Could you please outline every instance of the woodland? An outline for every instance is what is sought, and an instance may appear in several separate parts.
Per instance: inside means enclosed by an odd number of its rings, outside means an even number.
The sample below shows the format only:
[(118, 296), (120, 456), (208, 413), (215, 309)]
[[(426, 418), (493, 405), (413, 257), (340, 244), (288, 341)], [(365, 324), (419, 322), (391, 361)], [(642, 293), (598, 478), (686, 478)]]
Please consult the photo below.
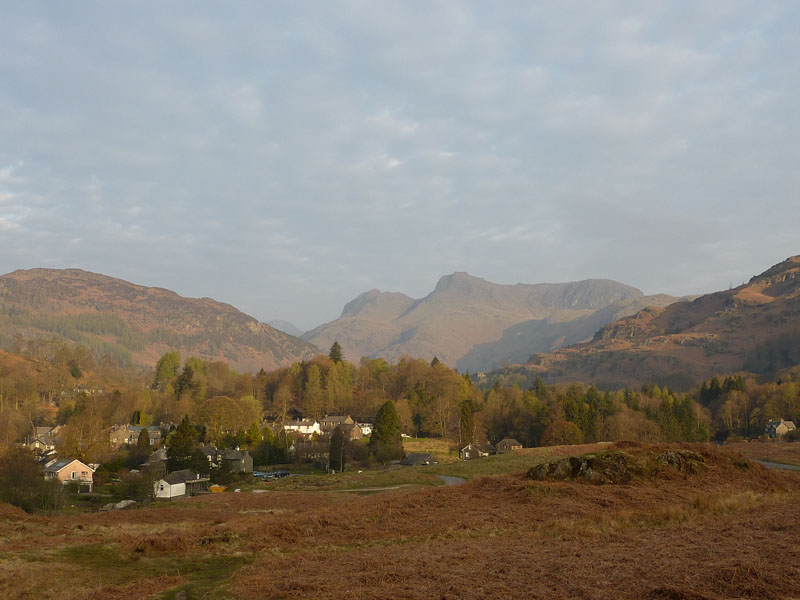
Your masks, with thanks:
[(224, 363), (166, 353), (152, 370), (123, 367), (109, 360), (96, 360), (89, 348), (53, 340), (30, 340), (15, 353), (0, 352), (0, 446), (7, 448), (26, 437), (34, 426), (61, 425), (59, 453), (97, 462), (111, 459), (107, 430), (118, 424), (159, 425), (172, 429), (186, 416), (197, 430), (200, 441), (224, 447), (239, 445), (253, 447), (271, 435), (264, 422), (285, 422), (295, 417), (316, 418), (332, 414), (348, 414), (358, 421), (373, 422), (380, 407), (390, 400), (395, 409), (400, 430), (409, 436), (442, 438), (457, 446), (474, 440), (495, 443), (506, 437), (516, 438), (526, 447), (620, 440), (655, 441), (700, 441), (762, 435), (765, 423), (774, 419), (796, 420), (800, 415), (800, 369), (786, 370), (774, 381), (763, 381), (743, 373), (708, 380), (684, 395), (656, 386), (610, 391), (580, 384), (551, 387), (537, 378), (525, 387), (496, 375), (479, 381), (440, 362), (403, 357), (392, 365), (381, 359), (363, 359), (357, 364), (345, 360), (336, 351), (283, 368), (254, 374), (237, 372)]

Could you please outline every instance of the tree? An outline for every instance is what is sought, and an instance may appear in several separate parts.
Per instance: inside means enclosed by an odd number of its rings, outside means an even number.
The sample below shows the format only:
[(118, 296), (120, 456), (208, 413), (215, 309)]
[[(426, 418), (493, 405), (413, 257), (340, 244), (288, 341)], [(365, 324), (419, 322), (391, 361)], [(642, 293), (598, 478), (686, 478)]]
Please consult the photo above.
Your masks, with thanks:
[(329, 358), (335, 363), (339, 363), (344, 359), (342, 349), (338, 341), (334, 341), (330, 349), (329, 354)]
[(167, 353), (161, 357), (156, 365), (153, 386), (158, 388), (164, 390), (166, 386), (174, 381), (177, 376), (181, 361), (180, 354), (176, 351)]
[(196, 457), (198, 440), (198, 433), (189, 421), (188, 416), (184, 416), (180, 423), (167, 440), (167, 464), (168, 470), (173, 471), (189, 468), (193, 463)]
[(341, 426), (337, 426), (333, 432), (331, 438), (329, 450), (329, 468), (333, 470), (341, 472), (345, 470), (346, 461), (348, 450), (348, 440), (343, 431)]
[(399, 422), (395, 406), (393, 401), (387, 400), (378, 411), (370, 439), (370, 451), (379, 461), (384, 462), (402, 458), (404, 453)]
[(583, 443), (583, 435), (579, 427), (573, 422), (561, 420), (555, 420), (545, 430), (542, 435), (542, 445), (548, 446), (561, 445), (571, 445)]
[(142, 452), (146, 452), (149, 451), (150, 445), (150, 438), (148, 429), (146, 427), (141, 430), (139, 435), (137, 439), (137, 449)]

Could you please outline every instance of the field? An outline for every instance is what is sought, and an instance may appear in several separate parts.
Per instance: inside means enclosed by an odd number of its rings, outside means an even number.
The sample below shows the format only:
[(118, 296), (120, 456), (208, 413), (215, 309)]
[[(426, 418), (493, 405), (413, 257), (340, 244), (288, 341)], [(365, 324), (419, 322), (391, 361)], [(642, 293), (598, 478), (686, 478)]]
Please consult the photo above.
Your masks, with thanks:
[(778, 441), (759, 441), (749, 442), (738, 442), (726, 444), (726, 448), (737, 451), (752, 460), (762, 460), (790, 465), (800, 465), (800, 443), (793, 443)]
[[(800, 510), (800, 476), (748, 463), (738, 455), (709, 446), (685, 446), (703, 454), (707, 466), (694, 475), (668, 468), (626, 485), (595, 485), (582, 481), (532, 481), (521, 472), (487, 477), (461, 471), (472, 479), (459, 486), (414, 485), (371, 495), (299, 490), (215, 494), (136, 510), (51, 517), (30, 516), (0, 504), (0, 598), (357, 598), (629, 598), (698, 600), (724, 598), (800, 598), (800, 552), (795, 531)], [(533, 464), (552, 456), (577, 453), (576, 448), (556, 448), (507, 459), (507, 467)], [(665, 447), (636, 447), (625, 452), (661, 452)], [(397, 472), (404, 478), (415, 472), (431, 477), (422, 467)], [(483, 458), (486, 470), (500, 469)], [(384, 483), (395, 481), (387, 471)]]

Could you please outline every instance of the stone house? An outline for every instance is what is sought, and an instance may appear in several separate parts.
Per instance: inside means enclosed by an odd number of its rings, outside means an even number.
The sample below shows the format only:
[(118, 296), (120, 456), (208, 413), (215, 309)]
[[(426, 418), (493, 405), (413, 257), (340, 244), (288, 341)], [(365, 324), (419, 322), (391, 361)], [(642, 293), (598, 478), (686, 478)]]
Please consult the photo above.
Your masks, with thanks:
[(773, 439), (785, 436), (788, 433), (796, 429), (795, 424), (791, 421), (787, 421), (780, 419), (782, 420), (772, 421), (768, 422), (765, 428), (764, 434)]
[(484, 457), (495, 453), (495, 449), (492, 445), (477, 442), (473, 442), (459, 450), (459, 458), (465, 461)]
[(523, 448), (522, 444), (515, 439), (511, 438), (505, 438), (496, 445), (496, 450), (497, 454), (501, 454), (516, 450), (519, 450)]

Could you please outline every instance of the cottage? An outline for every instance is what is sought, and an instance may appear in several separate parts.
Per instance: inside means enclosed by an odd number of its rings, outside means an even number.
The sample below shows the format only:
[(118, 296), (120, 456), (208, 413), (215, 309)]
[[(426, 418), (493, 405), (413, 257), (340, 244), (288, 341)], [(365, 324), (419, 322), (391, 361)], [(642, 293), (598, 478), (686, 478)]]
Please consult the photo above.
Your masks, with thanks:
[(157, 426), (114, 425), (109, 435), (109, 442), (112, 448), (118, 448), (124, 445), (137, 445), (142, 429), (148, 430), (149, 445), (156, 446), (160, 444), (161, 440), (161, 429)]
[(351, 441), (361, 439), (363, 438), (363, 434), (360, 426), (354, 423), (345, 424), (338, 426), (343, 433), (346, 439)]
[(438, 464), (438, 461), (433, 454), (427, 453), (408, 453), (400, 462), (400, 464), (406, 466), (427, 465)]
[(773, 439), (785, 436), (787, 433), (796, 429), (795, 424), (791, 421), (781, 420), (775, 421), (771, 421), (766, 424), (764, 434)]
[(342, 425), (351, 425), (355, 423), (353, 419), (348, 415), (333, 415), (324, 417), (320, 421), (320, 426), (322, 433), (331, 434), (336, 427)]
[(156, 499), (172, 500), (193, 496), (208, 490), (209, 484), (209, 478), (204, 478), (190, 470), (186, 469), (173, 472), (154, 482), (153, 487), (153, 494)]
[(308, 419), (310, 420), (292, 421), (286, 423), (283, 427), (285, 431), (297, 433), (304, 436), (310, 436), (314, 434), (321, 435), (322, 431), (319, 421)]
[(241, 451), (237, 449), (235, 450), (226, 450), (222, 455), (223, 464), (226, 465), (230, 472), (235, 473), (253, 473), (253, 459), (247, 450)]
[(44, 469), (44, 476), (46, 480), (57, 480), (64, 484), (71, 482), (77, 483), (79, 492), (85, 491), (91, 493), (93, 486), (93, 474), (94, 470), (89, 466), (77, 459), (62, 459), (52, 461), (47, 464)]
[(495, 449), (492, 445), (474, 442), (473, 442), (459, 450), (459, 458), (465, 461), (484, 457), (495, 453)]
[(522, 449), (522, 444), (515, 439), (511, 438), (506, 438), (497, 444), (496, 448), (496, 452), (499, 454), (507, 453), (508, 452)]

